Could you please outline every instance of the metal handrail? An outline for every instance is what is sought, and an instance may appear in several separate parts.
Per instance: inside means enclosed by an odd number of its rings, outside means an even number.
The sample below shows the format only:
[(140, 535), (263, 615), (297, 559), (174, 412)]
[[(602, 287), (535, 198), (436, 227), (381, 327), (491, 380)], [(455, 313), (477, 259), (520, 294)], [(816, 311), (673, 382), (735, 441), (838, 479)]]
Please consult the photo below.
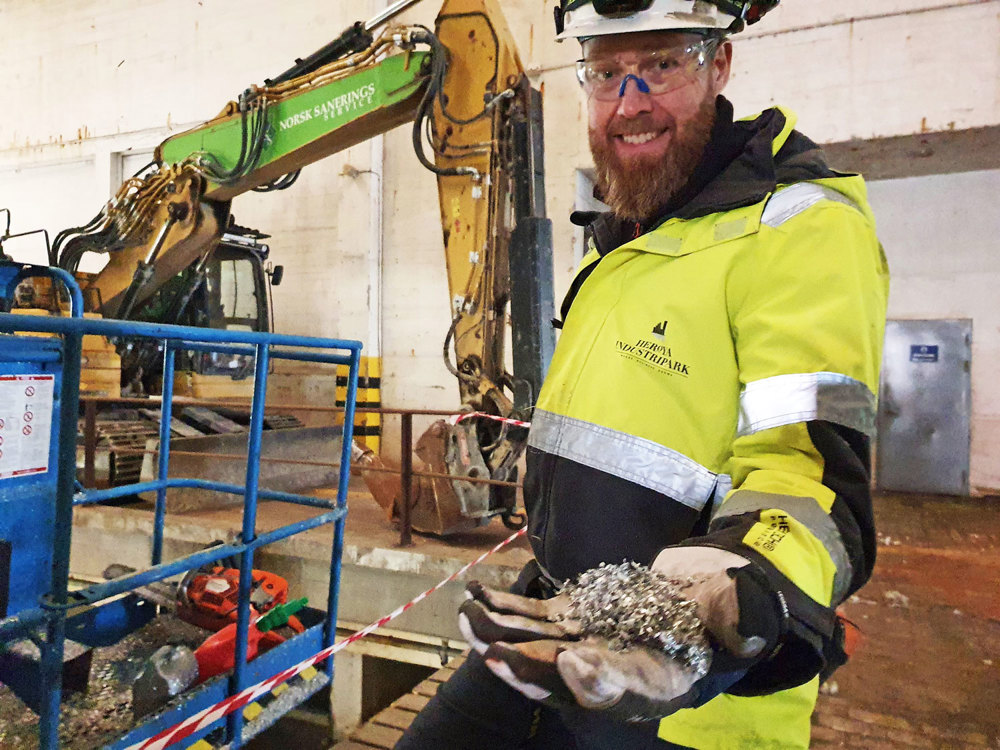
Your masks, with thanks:
[[(254, 552), (257, 548), (321, 525), (335, 524), (326, 619), (322, 636), (324, 648), (331, 646), (336, 635), (336, 621), (352, 435), (362, 343), (353, 341), (97, 319), (45, 317), (0, 313), (0, 332), (40, 332), (61, 335), (63, 369), (60, 394), (58, 459), (52, 585), (41, 605), (0, 621), (0, 642), (34, 635), (38, 627), (45, 627), (48, 637), (38, 642), (42, 652), (41, 688), (42, 700), (39, 723), (40, 747), (50, 750), (58, 746), (62, 664), (68, 611), (83, 604), (97, 603), (150, 582), (157, 581), (233, 554), (240, 555), (239, 601), (233, 672), (229, 682), (230, 695), (247, 686), (247, 647)], [(160, 452), (157, 481), (107, 490), (76, 492), (76, 450), (83, 335), (125, 338), (150, 338), (164, 342), (164, 392), (160, 402)], [(261, 436), (263, 429), (268, 368), (271, 357), (349, 366), (337, 501), (334, 505), (313, 497), (271, 492), (258, 488)], [(167, 478), (176, 351), (216, 347), (254, 355), (255, 375), (248, 444), (246, 482), (243, 487), (206, 480)], [(68, 587), (73, 506), (139, 491), (141, 487), (157, 493), (150, 568), (70, 593)], [(167, 488), (185, 486), (244, 495), (242, 530), (239, 542), (215, 547), (166, 563), (162, 562), (163, 536)], [(321, 507), (326, 513), (256, 535), (256, 512), (258, 497)], [(228, 739), (239, 746), (244, 716), (236, 711), (227, 718)], [(333, 675), (332, 658), (325, 665), (331, 680)]]

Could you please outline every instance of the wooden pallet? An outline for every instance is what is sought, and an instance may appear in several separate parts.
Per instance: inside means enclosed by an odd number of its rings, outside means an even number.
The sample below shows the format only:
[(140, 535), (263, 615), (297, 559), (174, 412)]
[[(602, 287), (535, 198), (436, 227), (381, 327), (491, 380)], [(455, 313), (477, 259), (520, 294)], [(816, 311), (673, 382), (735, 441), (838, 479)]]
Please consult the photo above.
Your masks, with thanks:
[(334, 745), (332, 750), (391, 750), (418, 713), (436, 693), (441, 684), (448, 680), (465, 659), (457, 658), (421, 682), (409, 693), (401, 697), (350, 734), (349, 738)]

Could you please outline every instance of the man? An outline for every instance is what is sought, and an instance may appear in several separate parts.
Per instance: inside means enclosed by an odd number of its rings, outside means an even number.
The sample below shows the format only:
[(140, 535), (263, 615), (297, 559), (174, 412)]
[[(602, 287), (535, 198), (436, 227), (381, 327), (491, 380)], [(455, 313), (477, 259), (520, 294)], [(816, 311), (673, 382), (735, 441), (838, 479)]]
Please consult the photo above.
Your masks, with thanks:
[[(588, 252), (564, 302), (562, 334), (532, 420), (525, 487), (531, 543), (538, 562), (521, 575), (515, 596), (471, 586), (459, 620), (474, 652), (413, 723), (398, 748), (806, 748), (819, 679), (843, 662), (843, 630), (832, 609), (869, 579), (875, 556), (868, 464), (887, 297), (887, 271), (861, 177), (831, 171), (815, 144), (793, 129), (794, 116), (779, 108), (737, 123), (721, 93), (729, 77), (733, 47), (725, 37), (772, 9), (777, 0), (564, 0), (556, 16), (561, 38), (580, 37), (584, 50), (577, 72), (588, 102), (590, 140), (601, 196), (612, 210), (590, 223)], [(625, 558), (680, 582), (707, 630), (712, 653), (707, 671), (647, 642), (626, 648), (587, 628), (558, 586), (603, 563), (618, 564)], [(659, 585), (641, 577), (623, 579), (614, 597), (665, 614), (670, 603), (634, 589)]]

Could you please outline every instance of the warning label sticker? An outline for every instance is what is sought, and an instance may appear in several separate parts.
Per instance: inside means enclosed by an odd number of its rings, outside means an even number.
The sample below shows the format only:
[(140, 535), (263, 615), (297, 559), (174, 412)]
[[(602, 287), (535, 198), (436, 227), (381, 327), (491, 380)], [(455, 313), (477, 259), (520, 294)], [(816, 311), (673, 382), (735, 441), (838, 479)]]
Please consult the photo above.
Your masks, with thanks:
[(0, 377), (0, 480), (15, 477), (48, 472), (51, 425), (54, 397), (54, 375), (5, 375)]

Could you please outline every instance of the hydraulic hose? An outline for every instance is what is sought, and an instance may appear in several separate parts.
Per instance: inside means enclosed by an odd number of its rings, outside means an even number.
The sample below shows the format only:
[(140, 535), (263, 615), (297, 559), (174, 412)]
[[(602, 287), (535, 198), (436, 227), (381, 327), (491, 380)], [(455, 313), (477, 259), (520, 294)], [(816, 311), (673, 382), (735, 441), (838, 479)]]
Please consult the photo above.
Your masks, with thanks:
[(421, 165), (438, 176), (472, 176), (477, 180), (480, 176), (479, 171), (471, 167), (441, 168), (429, 161), (423, 151), (422, 129), (424, 121), (430, 116), (434, 102), (441, 92), (448, 65), (447, 60), (447, 51), (434, 34), (424, 28), (422, 32), (413, 35), (411, 41), (429, 45), (432, 50), (432, 70), (428, 85), (417, 111), (412, 130), (412, 141), (415, 153)]

